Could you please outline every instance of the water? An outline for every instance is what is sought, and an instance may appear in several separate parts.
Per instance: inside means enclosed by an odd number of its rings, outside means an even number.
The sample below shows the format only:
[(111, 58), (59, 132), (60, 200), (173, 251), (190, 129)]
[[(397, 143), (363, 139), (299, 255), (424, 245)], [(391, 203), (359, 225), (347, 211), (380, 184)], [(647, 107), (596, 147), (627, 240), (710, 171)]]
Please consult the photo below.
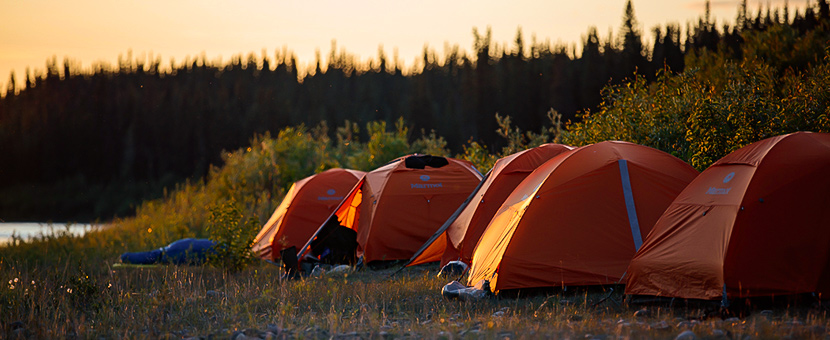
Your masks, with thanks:
[(5, 245), (10, 241), (13, 234), (24, 239), (30, 239), (36, 236), (43, 235), (50, 235), (66, 231), (74, 235), (81, 236), (87, 231), (97, 227), (90, 224), (45, 223), (31, 222), (22, 222), (20, 223), (0, 223), (0, 245)]

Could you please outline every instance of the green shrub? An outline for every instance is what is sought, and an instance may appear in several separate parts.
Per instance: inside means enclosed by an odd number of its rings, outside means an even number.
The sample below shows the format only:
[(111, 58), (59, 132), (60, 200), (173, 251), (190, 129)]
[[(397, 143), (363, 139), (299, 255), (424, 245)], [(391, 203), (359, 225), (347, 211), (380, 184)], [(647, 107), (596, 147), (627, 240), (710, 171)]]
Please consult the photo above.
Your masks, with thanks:
[(210, 239), (217, 244), (213, 252), (208, 255), (208, 262), (214, 265), (236, 273), (242, 270), (257, 259), (251, 250), (255, 236), (259, 230), (259, 221), (253, 217), (246, 219), (234, 202), (226, 202), (211, 208), (208, 228)]
[(506, 139), (507, 145), (503, 147), (498, 157), (501, 158), (517, 152), (538, 146), (546, 143), (553, 142), (559, 143), (559, 137), (562, 133), (561, 120), (561, 115), (551, 108), (546, 115), (553, 125), (548, 127), (541, 127), (538, 133), (527, 131), (523, 132), (519, 127), (513, 127), (510, 116), (501, 116), (497, 113), (495, 118), (499, 127), (496, 131), (498, 135)]
[(463, 144), (463, 153), (455, 156), (456, 158), (466, 160), (470, 162), (483, 174), (487, 173), (492, 168), (498, 158), (489, 152), (486, 146), (470, 139), (465, 146)]
[[(641, 76), (623, 84), (604, 89), (604, 102), (597, 111), (584, 115), (581, 122), (571, 123), (562, 138), (566, 143), (577, 146), (608, 140), (622, 140), (649, 146), (671, 153), (701, 170), (727, 154), (744, 146), (769, 137), (800, 131), (830, 132), (830, 96), (826, 90), (830, 84), (830, 50), (825, 50), (825, 57), (812, 64), (805, 55), (813, 55), (818, 39), (808, 36), (791, 41), (790, 31), (783, 29), (765, 31), (762, 36), (775, 42), (762, 46), (766, 42), (753, 35), (748, 37), (743, 61), (730, 60), (723, 54), (708, 52), (688, 55), (686, 72), (674, 76), (663, 74), (650, 85)], [(787, 51), (794, 47), (799, 51)]]

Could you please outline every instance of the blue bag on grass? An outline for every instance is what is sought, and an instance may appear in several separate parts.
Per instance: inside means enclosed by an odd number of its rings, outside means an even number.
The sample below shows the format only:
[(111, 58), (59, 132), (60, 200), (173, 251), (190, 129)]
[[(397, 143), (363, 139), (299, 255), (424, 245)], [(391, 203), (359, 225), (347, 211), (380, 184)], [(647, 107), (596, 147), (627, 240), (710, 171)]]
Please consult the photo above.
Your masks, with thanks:
[(174, 241), (166, 247), (144, 252), (128, 252), (121, 255), (121, 263), (138, 264), (201, 264), (205, 262), (207, 258), (207, 254), (212, 251), (216, 243), (208, 239), (201, 239), (188, 238)]

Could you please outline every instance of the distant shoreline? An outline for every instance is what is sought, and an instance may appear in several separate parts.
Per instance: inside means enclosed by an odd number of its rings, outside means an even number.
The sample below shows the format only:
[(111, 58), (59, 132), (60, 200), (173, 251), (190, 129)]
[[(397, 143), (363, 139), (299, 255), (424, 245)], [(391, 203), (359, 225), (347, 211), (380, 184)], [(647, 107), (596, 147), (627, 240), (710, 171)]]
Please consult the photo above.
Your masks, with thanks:
[(68, 223), (46, 222), (0, 222), (0, 247), (6, 246), (12, 238), (13, 235), (20, 237), (25, 240), (30, 240), (38, 236), (47, 235), (53, 235), (63, 231), (67, 231), (71, 234), (77, 236), (81, 236), (88, 231), (95, 230), (99, 230), (103, 228), (105, 224), (81, 223)]

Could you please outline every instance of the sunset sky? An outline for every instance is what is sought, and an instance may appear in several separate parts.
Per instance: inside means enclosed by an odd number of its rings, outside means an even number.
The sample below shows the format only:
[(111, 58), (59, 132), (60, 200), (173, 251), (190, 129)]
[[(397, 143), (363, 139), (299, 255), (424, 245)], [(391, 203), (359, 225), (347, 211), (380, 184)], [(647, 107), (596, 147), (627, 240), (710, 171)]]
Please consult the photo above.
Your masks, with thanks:
[[(119, 55), (126, 55), (130, 49), (135, 57), (151, 55), (162, 58), (162, 65), (169, 65), (172, 57), (178, 64), (186, 58), (204, 55), (210, 60), (227, 62), (235, 55), (254, 53), (260, 58), (264, 49), (272, 60), (276, 51), (286, 48), (296, 55), (303, 70), (315, 61), (315, 50), (319, 50), (324, 60), (331, 50), (332, 40), (362, 61), (376, 59), (380, 45), (390, 60), (397, 50), (398, 60), (411, 67), (427, 45), (442, 56), (445, 44), (457, 45), (466, 52), (472, 49), (472, 30), (475, 26), (482, 32), (491, 26), (494, 42), (502, 44), (513, 42), (518, 28), (522, 28), (527, 43), (534, 33), (538, 41), (548, 40), (577, 46), (590, 26), (596, 26), (603, 40), (610, 30), (619, 31), (625, 0), (497, 0), (440, 0), (402, 1), (398, 0), (304, 1), (260, 0), (228, 1), (202, 0), (74, 0), (64, 1), (42, 0), (0, 0), (0, 89), (6, 89), (11, 71), (15, 73), (18, 86), (22, 85), (26, 68), (43, 71), (47, 59), (56, 56), (59, 66), (68, 57), (86, 69), (96, 62), (115, 64)], [(683, 27), (704, 13), (704, 0), (633, 0), (635, 13), (645, 37), (650, 38), (652, 27), (678, 22)], [(719, 25), (735, 22), (739, 0), (713, 0), (711, 13)], [(750, 0), (749, 5), (751, 13), (756, 13), (759, 6), (783, 7), (784, 0)], [(791, 16), (797, 7), (802, 13), (807, 0), (793, 0), (789, 2)]]

